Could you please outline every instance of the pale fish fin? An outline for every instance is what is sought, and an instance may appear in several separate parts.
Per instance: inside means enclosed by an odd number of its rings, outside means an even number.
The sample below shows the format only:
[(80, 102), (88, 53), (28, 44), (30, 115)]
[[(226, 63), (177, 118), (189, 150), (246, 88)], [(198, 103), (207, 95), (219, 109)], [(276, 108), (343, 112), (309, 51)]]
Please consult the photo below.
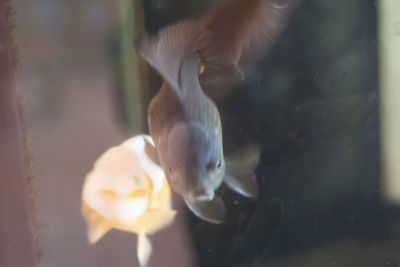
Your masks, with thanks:
[(87, 233), (88, 238), (89, 242), (91, 245), (95, 243), (105, 235), (112, 227), (111, 225), (107, 223), (102, 223), (104, 224), (98, 224), (90, 226), (89, 227)]
[(256, 197), (258, 194), (258, 184), (254, 170), (257, 166), (259, 162), (261, 151), (259, 147), (253, 144), (251, 144), (242, 149), (240, 149), (234, 153), (230, 155), (225, 157), (226, 171), (224, 179), (225, 184), (231, 188), (234, 191), (246, 197)]
[(211, 223), (220, 224), (225, 221), (226, 214), (226, 210), (225, 205), (223, 201), (219, 196), (215, 196), (213, 200), (209, 201), (193, 201), (188, 197), (184, 197), (185, 202), (187, 206), (195, 215), (204, 220)]
[(150, 258), (152, 251), (152, 246), (150, 242), (150, 241), (145, 234), (146, 233), (139, 233), (138, 236), (137, 251), (137, 255), (139, 262), (142, 267), (146, 266)]
[(166, 227), (172, 223), (175, 217), (177, 212), (175, 210), (167, 209), (151, 209), (146, 211), (143, 215), (136, 220), (132, 228), (127, 228), (126, 231), (137, 232), (143, 232), (147, 234), (152, 234)]
[(250, 171), (255, 169), (259, 163), (261, 151), (259, 146), (253, 144), (249, 144), (244, 148), (237, 151), (229, 155), (225, 156), (226, 172), (232, 175), (242, 175), (246, 174)]
[[(157, 70), (175, 91), (179, 94), (182, 89), (181, 80), (184, 76), (181, 72), (192, 71), (191, 79), (196, 78), (197, 80), (198, 69), (196, 53), (207, 46), (211, 39), (210, 32), (197, 23), (189, 20), (175, 23), (163, 29), (155, 36), (144, 35), (140, 37), (134, 42), (137, 50), (145, 60)], [(191, 61), (190, 69), (186, 66), (182, 65)]]
[(248, 171), (248, 173), (246, 174), (235, 175), (235, 176), (226, 173), (224, 179), (224, 183), (228, 186), (234, 191), (246, 197), (256, 197), (258, 194), (259, 189), (258, 188), (258, 184), (254, 171)]
[(95, 243), (105, 235), (112, 227), (112, 226), (108, 220), (94, 210), (90, 208), (87, 204), (83, 202), (82, 205), (82, 213), (87, 223), (88, 227), (87, 234), (88, 240), (91, 245)]

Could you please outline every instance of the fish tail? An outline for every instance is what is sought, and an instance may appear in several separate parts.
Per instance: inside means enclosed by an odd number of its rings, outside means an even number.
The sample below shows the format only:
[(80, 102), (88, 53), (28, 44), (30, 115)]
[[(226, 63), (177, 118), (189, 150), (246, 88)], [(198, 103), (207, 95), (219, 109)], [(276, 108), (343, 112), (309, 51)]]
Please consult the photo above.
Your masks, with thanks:
[(196, 64), (200, 64), (197, 52), (208, 46), (211, 41), (211, 33), (202, 25), (194, 21), (186, 20), (171, 25), (162, 30), (155, 36), (144, 35), (135, 40), (135, 46), (137, 50), (145, 60), (161, 74), (174, 89), (177, 89), (181, 87), (179, 83), (181, 77), (182, 65), (188, 58), (195, 63), (195, 74), (198, 73)]
[(146, 234), (142, 232), (138, 234), (137, 252), (137, 256), (140, 264), (142, 267), (147, 265), (148, 262), (152, 251), (152, 246), (149, 239), (147, 238)]

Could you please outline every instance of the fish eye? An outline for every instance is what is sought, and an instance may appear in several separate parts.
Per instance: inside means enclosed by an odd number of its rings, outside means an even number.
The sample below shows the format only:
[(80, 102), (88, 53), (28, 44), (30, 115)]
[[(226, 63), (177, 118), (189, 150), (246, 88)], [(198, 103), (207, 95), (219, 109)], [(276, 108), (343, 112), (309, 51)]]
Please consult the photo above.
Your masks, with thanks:
[(222, 162), (219, 158), (216, 162), (216, 167), (217, 169), (221, 169), (222, 165)]
[(217, 161), (210, 161), (206, 166), (207, 170), (210, 171), (219, 171), (222, 167), (222, 160), (218, 159)]

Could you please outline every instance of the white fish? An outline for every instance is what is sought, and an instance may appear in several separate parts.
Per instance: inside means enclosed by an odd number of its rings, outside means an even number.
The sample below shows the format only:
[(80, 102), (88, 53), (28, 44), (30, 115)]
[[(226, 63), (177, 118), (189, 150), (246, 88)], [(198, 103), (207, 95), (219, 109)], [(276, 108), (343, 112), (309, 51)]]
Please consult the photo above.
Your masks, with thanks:
[(93, 169), (86, 177), (82, 193), (82, 213), (88, 225), (88, 239), (90, 244), (94, 244), (112, 228), (134, 233), (138, 235), (137, 255), (141, 266), (145, 266), (148, 262), (151, 252), (151, 244), (147, 236), (156, 232), (166, 227), (172, 223), (177, 212), (172, 210), (171, 191), (162, 169), (151, 160), (145, 150), (145, 146), (153, 143), (150, 136), (140, 135), (126, 141), (119, 146), (113, 147), (104, 152), (95, 163)]

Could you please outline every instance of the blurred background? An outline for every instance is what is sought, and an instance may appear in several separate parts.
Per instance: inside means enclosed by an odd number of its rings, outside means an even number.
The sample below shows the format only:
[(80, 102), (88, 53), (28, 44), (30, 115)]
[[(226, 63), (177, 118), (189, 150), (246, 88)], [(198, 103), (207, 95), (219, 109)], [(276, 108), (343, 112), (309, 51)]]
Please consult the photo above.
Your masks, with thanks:
[[(246, 75), (246, 81), (216, 102), (221, 114), (226, 152), (233, 151), (236, 146), (252, 142), (262, 146), (262, 158), (256, 171), (262, 191), (257, 199), (246, 199), (223, 187), (218, 191), (227, 204), (228, 216), (226, 224), (214, 225), (199, 220), (177, 202), (179, 216), (173, 225), (152, 236), (153, 252), (149, 266), (382, 266), (400, 266), (400, 222), (399, 147), (398, 85), (400, 38), (400, 4), (390, 0), (308, 0), (302, 1), (291, 17), (287, 26), (268, 51)], [(200, 14), (214, 0), (87, 0), (81, 1), (39, 0), (33, 1), (11, 0), (15, 27), (11, 32), (18, 49), (18, 61), (16, 65), (16, 84), (21, 93), (21, 101), (25, 118), (28, 149), (32, 159), (29, 171), (33, 175), (32, 186), (35, 193), (33, 214), (40, 260), (38, 266), (48, 267), (89, 266), (137, 266), (135, 235), (114, 230), (93, 246), (89, 246), (86, 237), (86, 225), (80, 213), (81, 189), (85, 176), (96, 158), (108, 148), (117, 145), (134, 134), (147, 132), (146, 121), (147, 103), (160, 87), (160, 77), (136, 56), (133, 45), (133, 38), (144, 31), (153, 33), (168, 23)]]

